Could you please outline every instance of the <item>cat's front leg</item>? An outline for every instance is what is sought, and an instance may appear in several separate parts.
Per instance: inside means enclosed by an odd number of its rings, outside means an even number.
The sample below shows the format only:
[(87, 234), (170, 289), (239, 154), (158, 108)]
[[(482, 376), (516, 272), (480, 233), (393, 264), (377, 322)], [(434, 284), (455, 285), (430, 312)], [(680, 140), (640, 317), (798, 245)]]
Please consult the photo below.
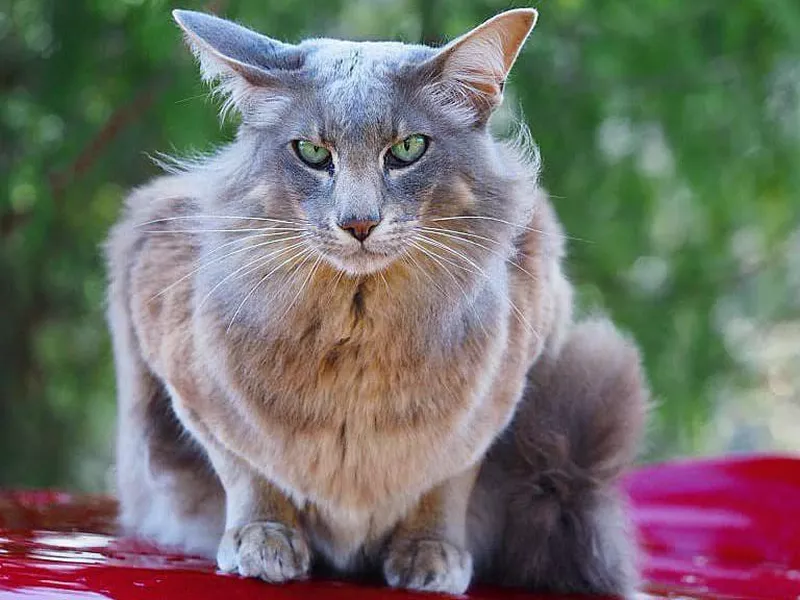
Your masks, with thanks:
[(473, 566), (472, 558), (466, 547), (465, 522), (469, 497), (476, 477), (477, 466), (462, 474), (446, 481), (423, 496), (415, 507), (399, 525), (393, 534), (387, 548), (383, 565), (384, 575), (389, 586), (423, 591), (461, 594), (466, 591), (472, 578)]
[(308, 574), (311, 563), (311, 552), (302, 528), (296, 507), (280, 490), (238, 459), (231, 456), (215, 456), (212, 460), (222, 481), (226, 496), (226, 526), (217, 553), (217, 563), (221, 570), (276, 583), (304, 578)]

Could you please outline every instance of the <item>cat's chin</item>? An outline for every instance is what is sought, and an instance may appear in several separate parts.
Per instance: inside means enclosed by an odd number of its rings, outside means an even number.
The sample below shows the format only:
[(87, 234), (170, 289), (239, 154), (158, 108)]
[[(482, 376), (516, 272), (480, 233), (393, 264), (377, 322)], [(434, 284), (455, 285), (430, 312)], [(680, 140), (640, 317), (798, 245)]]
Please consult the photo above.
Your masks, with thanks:
[(375, 274), (385, 270), (397, 257), (365, 251), (361, 251), (347, 256), (328, 256), (326, 257), (335, 268), (342, 271), (351, 276), (361, 276)]

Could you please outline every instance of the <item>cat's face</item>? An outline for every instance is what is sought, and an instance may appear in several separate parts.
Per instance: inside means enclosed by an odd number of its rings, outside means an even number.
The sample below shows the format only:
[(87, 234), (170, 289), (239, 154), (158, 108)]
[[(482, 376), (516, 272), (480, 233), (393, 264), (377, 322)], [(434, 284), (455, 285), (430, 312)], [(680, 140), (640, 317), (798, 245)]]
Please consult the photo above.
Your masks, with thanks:
[[(411, 248), (422, 227), (436, 225), (426, 219), (460, 212), (455, 205), (472, 201), (467, 180), (479, 180), (484, 161), (475, 159), (485, 150), (485, 130), (450, 118), (422, 92), (413, 69), (404, 70), (403, 65), (416, 65), (433, 54), (432, 50), (395, 44), (354, 43), (323, 40), (302, 46), (306, 54), (305, 67), (309, 73), (282, 111), (280, 122), (250, 134), (264, 137), (258, 170), (271, 182), (271, 196), (265, 200), (269, 212), (290, 208), (293, 218), (309, 223), (310, 243), (338, 268), (360, 274), (381, 270)], [(288, 202), (288, 207), (276, 206)]]
[(243, 118), (239, 138), (248, 140), (252, 155), (246, 156), (248, 185), (265, 193), (249, 195), (247, 213), (302, 224), (304, 241), (332, 265), (351, 274), (376, 273), (420, 247), (453, 260), (439, 244), (450, 246), (446, 225), (459, 224), (481, 233), (508, 219), (511, 208), (502, 206), (502, 166), (486, 130), (486, 121), (501, 97), (503, 81), (534, 21), (533, 11), (512, 11), (492, 20), (441, 50), (397, 43), (353, 42), (319, 39), (288, 46), (224, 21), (196, 13), (175, 12), (199, 56), (207, 78), (218, 78)]

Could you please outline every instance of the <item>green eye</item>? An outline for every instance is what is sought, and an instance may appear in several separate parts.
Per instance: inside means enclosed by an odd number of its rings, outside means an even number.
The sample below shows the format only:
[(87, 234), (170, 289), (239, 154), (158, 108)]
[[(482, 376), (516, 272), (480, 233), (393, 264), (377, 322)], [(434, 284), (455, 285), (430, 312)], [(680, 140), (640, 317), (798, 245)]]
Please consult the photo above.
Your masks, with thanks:
[(416, 134), (410, 136), (399, 142), (391, 147), (389, 152), (390, 166), (397, 167), (406, 166), (418, 160), (425, 152), (428, 146), (428, 138), (420, 134)]
[(320, 169), (327, 167), (331, 159), (331, 154), (329, 150), (321, 146), (318, 146), (307, 140), (299, 140), (294, 142), (295, 151), (301, 160), (312, 167)]

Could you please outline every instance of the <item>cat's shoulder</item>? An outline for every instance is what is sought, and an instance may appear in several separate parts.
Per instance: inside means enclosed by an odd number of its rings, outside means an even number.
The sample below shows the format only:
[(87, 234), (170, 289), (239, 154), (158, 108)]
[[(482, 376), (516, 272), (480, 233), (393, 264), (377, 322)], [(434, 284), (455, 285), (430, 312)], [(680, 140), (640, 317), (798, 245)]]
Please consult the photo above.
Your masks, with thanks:
[(144, 184), (133, 188), (126, 197), (124, 203), (124, 210), (120, 220), (127, 220), (157, 214), (164, 214), (164, 218), (168, 217), (168, 213), (173, 213), (177, 216), (187, 213), (196, 208), (198, 198), (201, 192), (195, 179), (187, 174), (167, 174), (155, 177)]
[[(115, 224), (111, 229), (104, 245), (106, 257), (113, 269), (115, 265), (127, 269), (136, 259), (148, 240), (157, 241), (165, 237), (151, 235), (156, 232), (173, 228), (180, 219), (196, 214), (198, 210), (197, 200), (199, 196), (196, 184), (191, 178), (178, 174), (168, 174), (156, 177), (144, 184), (132, 189), (124, 199), (122, 210)], [(186, 239), (182, 237), (169, 236), (178, 241)]]

